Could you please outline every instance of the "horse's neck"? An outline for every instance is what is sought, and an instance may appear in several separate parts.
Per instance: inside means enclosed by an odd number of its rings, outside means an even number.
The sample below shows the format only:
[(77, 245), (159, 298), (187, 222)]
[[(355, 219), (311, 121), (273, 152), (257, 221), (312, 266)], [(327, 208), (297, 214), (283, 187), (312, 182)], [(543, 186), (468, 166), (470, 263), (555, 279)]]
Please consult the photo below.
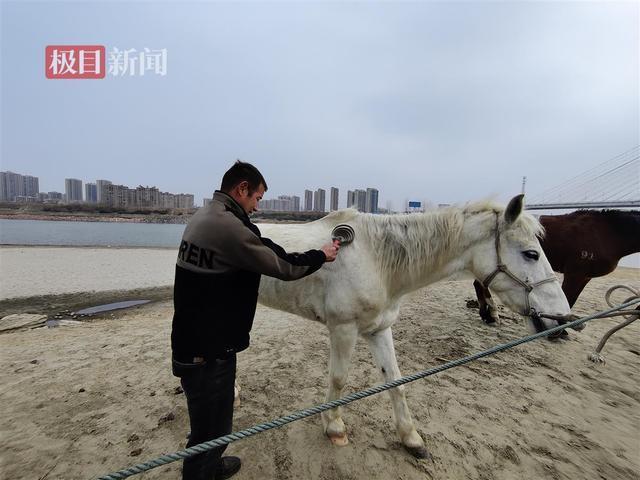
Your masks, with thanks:
[(640, 252), (640, 236), (634, 237), (628, 236), (618, 238), (615, 246), (616, 250), (616, 256), (620, 258)]
[(618, 230), (618, 235), (616, 235), (617, 244), (619, 251), (620, 258), (635, 253), (640, 252), (640, 214), (629, 212), (626, 217), (623, 217), (619, 220), (626, 223)]
[(470, 242), (465, 233), (464, 217), (461, 212), (450, 209), (445, 212), (436, 212), (388, 217), (384, 226), (380, 225), (369, 229), (374, 254), (385, 279), (391, 295), (401, 295), (423, 287), (466, 269), (468, 265), (467, 252)]
[(616, 257), (616, 260), (628, 255), (635, 253), (640, 252), (640, 214), (637, 212), (620, 212), (604, 211), (593, 214), (593, 220), (590, 225), (594, 232), (593, 236), (599, 239), (597, 244), (603, 246), (603, 255)]

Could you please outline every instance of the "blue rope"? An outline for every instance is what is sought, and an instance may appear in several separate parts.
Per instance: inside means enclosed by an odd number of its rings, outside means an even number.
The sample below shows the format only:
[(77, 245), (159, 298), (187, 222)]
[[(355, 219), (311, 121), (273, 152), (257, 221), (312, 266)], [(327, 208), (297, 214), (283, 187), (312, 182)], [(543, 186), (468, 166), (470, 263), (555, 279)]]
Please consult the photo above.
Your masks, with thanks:
[(567, 328), (576, 327), (591, 320), (630, 306), (640, 302), (640, 298), (636, 298), (624, 304), (538, 333), (502, 344), (481, 352), (434, 367), (390, 382), (348, 395), (344, 397), (293, 413), (289, 415), (211, 440), (171, 454), (163, 455), (150, 461), (138, 464), (111, 474), (99, 477), (98, 480), (121, 480), (166, 464), (185, 459), (210, 450), (274, 428), (278, 428), (292, 422), (318, 414), (382, 392), (441, 372), (514, 347), (544, 337), (551, 335)]

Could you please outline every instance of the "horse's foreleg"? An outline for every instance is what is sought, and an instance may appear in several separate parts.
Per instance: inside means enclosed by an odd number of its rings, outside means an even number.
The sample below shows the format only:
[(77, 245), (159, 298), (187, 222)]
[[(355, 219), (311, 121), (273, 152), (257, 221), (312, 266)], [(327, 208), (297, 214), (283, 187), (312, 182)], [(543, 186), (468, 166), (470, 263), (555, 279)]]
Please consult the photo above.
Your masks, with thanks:
[(489, 290), (484, 287), (478, 280), (474, 280), (473, 285), (477, 296), (479, 307), (479, 312), (481, 317), (485, 323), (490, 324), (494, 323), (499, 320), (499, 315), (495, 304)]
[[(406, 400), (403, 385), (389, 390), (392, 402), (397, 431), (404, 446), (411, 454), (419, 458), (425, 458), (429, 456), (422, 439), (415, 429)], [(397, 364), (392, 335), (391, 328), (387, 328), (366, 337), (369, 343), (369, 346), (376, 363), (382, 374), (385, 382), (393, 381), (401, 377), (401, 374)]]
[[(357, 329), (355, 323), (343, 324), (330, 328), (329, 389), (328, 387), (327, 401), (331, 401), (341, 397), (347, 378), (349, 366), (357, 337)], [(341, 418), (341, 408), (339, 407), (322, 413), (322, 419), (326, 435), (330, 438), (333, 444), (341, 446), (348, 444), (348, 439), (345, 426)]]

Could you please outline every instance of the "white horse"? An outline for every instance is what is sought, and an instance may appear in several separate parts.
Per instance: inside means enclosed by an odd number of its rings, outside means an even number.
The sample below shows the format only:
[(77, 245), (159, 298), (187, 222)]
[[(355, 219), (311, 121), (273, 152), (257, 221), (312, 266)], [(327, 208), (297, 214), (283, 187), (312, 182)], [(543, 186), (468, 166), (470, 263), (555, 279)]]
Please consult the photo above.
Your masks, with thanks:
[[(543, 230), (537, 220), (522, 211), (523, 202), (521, 195), (512, 199), (507, 208), (487, 202), (471, 204), (461, 208), (451, 207), (421, 214), (403, 215), (376, 215), (359, 213), (351, 209), (335, 212), (313, 223), (294, 225), (259, 225), (262, 233), (290, 251), (305, 251), (327, 241), (335, 225), (347, 223), (356, 231), (354, 241), (342, 248), (335, 262), (327, 264), (317, 272), (299, 281), (287, 282), (264, 276), (261, 281), (259, 301), (265, 305), (323, 323), (329, 329), (330, 345), (328, 401), (340, 398), (345, 385), (350, 361), (358, 335), (365, 338), (385, 381), (393, 381), (401, 376), (395, 354), (391, 328), (397, 320), (401, 301), (406, 294), (459, 272), (468, 271), (477, 279), (491, 282), (491, 288), (512, 311), (527, 314), (535, 311), (558, 315), (569, 315), (569, 305), (537, 239)], [(415, 429), (402, 386), (390, 390), (397, 431), (402, 442), (409, 452), (420, 458), (428, 456), (423, 440)], [(322, 413), (324, 431), (335, 445), (346, 445), (348, 440), (340, 408)], [(537, 330), (550, 328), (558, 323), (552, 320), (542, 320), (534, 315)], [(507, 269), (496, 270), (497, 264), (503, 264)]]

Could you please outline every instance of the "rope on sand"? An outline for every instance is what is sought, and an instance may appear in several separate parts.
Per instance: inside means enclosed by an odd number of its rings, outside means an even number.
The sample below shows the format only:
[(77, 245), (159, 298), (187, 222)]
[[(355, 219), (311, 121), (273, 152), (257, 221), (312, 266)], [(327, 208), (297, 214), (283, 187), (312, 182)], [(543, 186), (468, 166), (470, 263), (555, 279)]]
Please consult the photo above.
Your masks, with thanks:
[[(605, 363), (605, 359), (601, 354), (601, 352), (609, 338), (615, 333), (621, 329), (624, 328), (640, 318), (640, 306), (628, 315), (623, 315), (626, 319), (625, 321), (607, 331), (599, 343), (594, 352), (588, 355), (588, 359), (596, 363)], [(605, 300), (610, 307), (613, 307), (613, 303), (610, 298), (615, 290), (625, 290), (633, 294), (632, 296), (626, 299), (625, 302), (640, 298), (640, 292), (626, 285), (615, 285), (608, 290), (605, 295)]]
[(342, 397), (342, 398), (299, 411), (292, 414), (214, 439), (174, 453), (163, 455), (157, 458), (98, 478), (98, 480), (121, 480), (152, 469), (161, 466), (206, 452), (214, 448), (229, 444), (271, 429), (278, 428), (292, 422), (315, 415), (327, 410), (333, 409), (382, 392), (441, 372), (517, 346), (535, 340), (552, 335), (565, 329), (577, 327), (593, 319), (605, 317), (624, 308), (640, 303), (640, 298), (636, 298), (630, 301), (613, 308), (525, 337), (493, 347), (487, 350), (428, 369), (411, 375), (405, 376), (393, 381)]

